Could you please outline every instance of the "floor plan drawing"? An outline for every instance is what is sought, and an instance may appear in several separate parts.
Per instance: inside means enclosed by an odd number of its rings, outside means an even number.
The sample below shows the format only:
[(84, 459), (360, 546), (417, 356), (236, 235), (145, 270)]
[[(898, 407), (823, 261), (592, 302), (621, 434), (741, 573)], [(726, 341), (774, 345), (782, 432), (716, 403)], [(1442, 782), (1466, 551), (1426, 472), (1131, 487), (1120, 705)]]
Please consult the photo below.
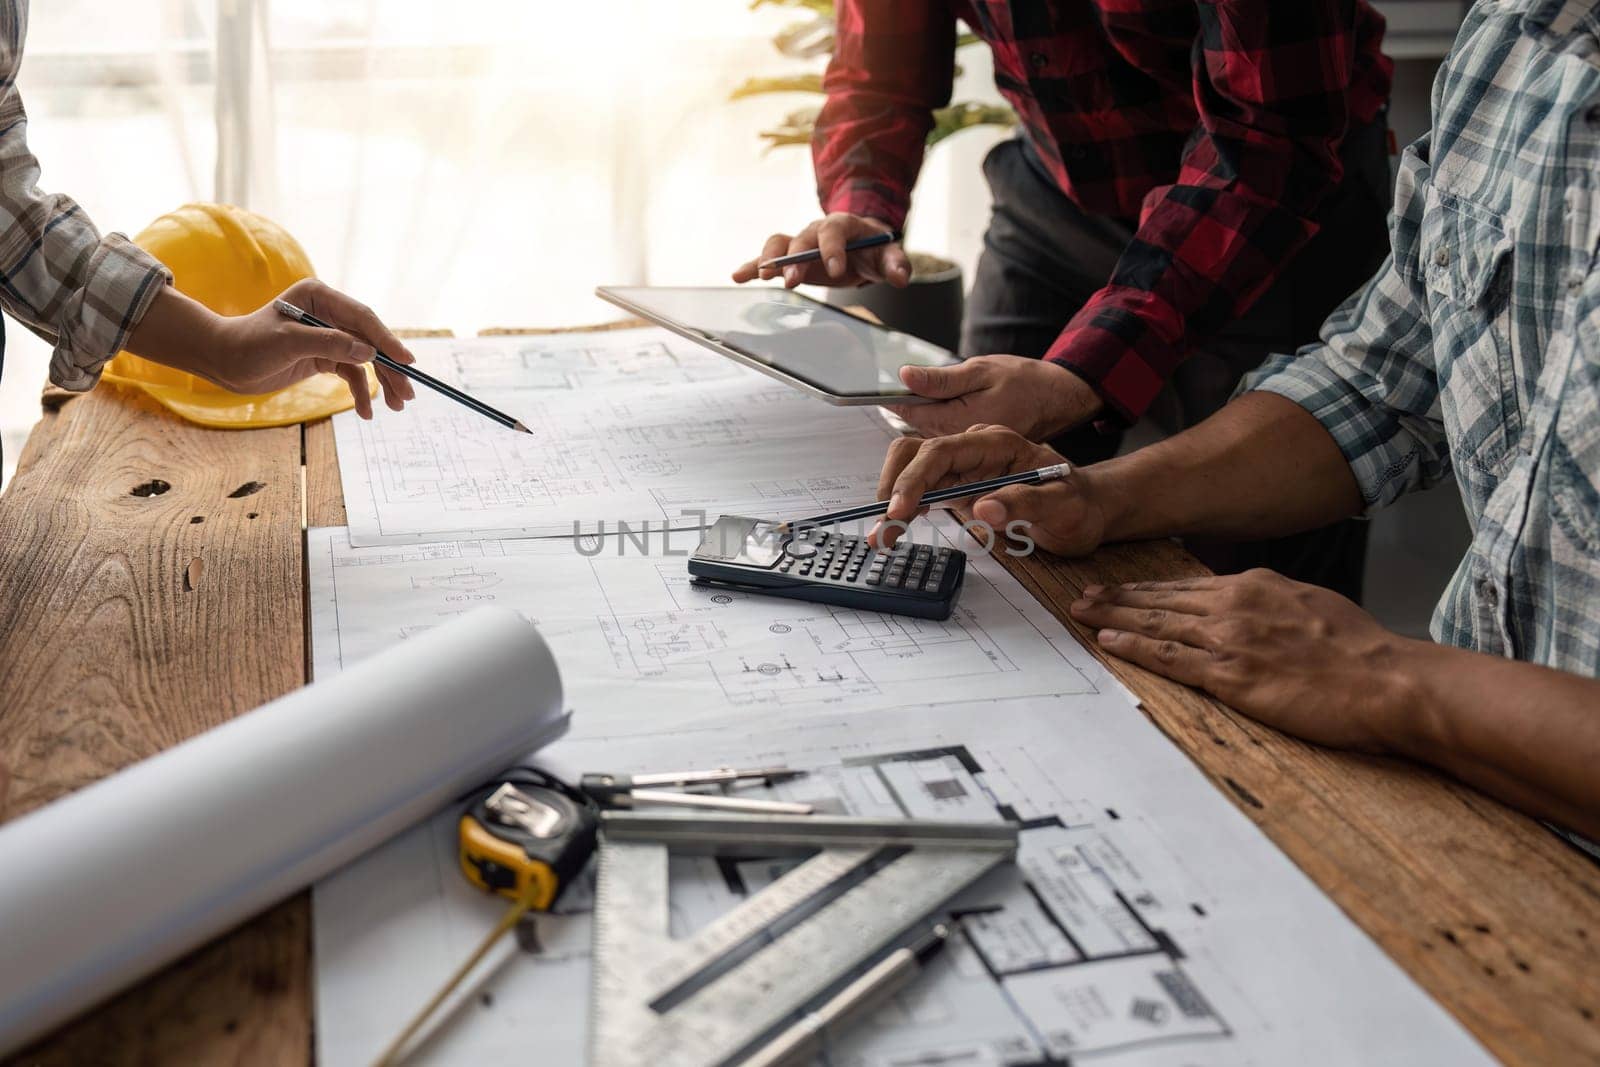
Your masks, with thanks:
[(871, 497), (884, 452), (894, 433), (873, 408), (832, 406), (708, 353), (702, 353), (660, 331), (620, 331), (615, 334), (588, 334), (581, 343), (509, 338), (418, 343), (418, 365), (517, 417), (532, 433), (515, 433), (424, 389), (401, 419), (336, 417), (335, 430), (352, 544), (369, 545), (475, 538), (566, 536), (607, 523), (703, 525), (709, 512), (799, 517)]
[[(636, 709), (693, 719), (779, 708), (815, 712), (843, 704), (863, 708), (990, 697), (997, 699), (1120, 691), (1113, 679), (993, 560), (979, 556), (971, 562), (966, 585), (950, 620), (921, 620), (699, 587), (690, 584), (682, 555), (698, 537), (692, 533), (647, 542), (651, 555), (616, 537), (584, 547), (562, 539), (528, 539), (363, 549), (351, 547), (342, 528), (310, 531), (314, 672), (321, 677), (366, 654), (483, 603), (514, 607), (535, 621), (573, 677), (572, 706), (590, 705), (616, 729), (649, 729), (652, 718)], [(963, 537), (949, 519), (917, 527), (919, 536), (946, 539)]]
[(608, 332), (519, 336), (480, 339), (411, 341), (414, 354), (420, 348), (432, 358), (442, 352), (454, 384), (471, 393), (510, 389), (577, 390), (632, 384), (664, 385), (710, 381), (737, 376), (744, 373), (736, 364), (704, 348), (657, 329), (643, 328)]
[[(916, 982), (826, 1048), (821, 1067), (919, 1067), (974, 1064), (992, 1067), (1213, 1067), (1387, 1063), (1447, 1067), (1490, 1062), (1470, 1037), (1376, 947), (1125, 701), (1107, 694), (1056, 704), (979, 702), (817, 719), (771, 718), (761, 725), (563, 740), (539, 761), (568, 780), (586, 771), (631, 773), (670, 767), (788, 765), (810, 773), (753, 794), (809, 802), (823, 812), (949, 820), (1015, 819), (1021, 826), (1018, 860), (987, 875), (950, 904), (951, 945)], [(502, 905), (472, 889), (454, 869), (454, 812), (417, 828), (317, 886), (315, 893), (319, 1060), (330, 1065), (366, 1062), (498, 916)], [(582, 1063), (593, 881), (583, 877), (552, 913), (528, 918), (442, 1014), (448, 1020), (420, 1050), (419, 1063), (478, 1062), (538, 1043), (545, 1062)], [(696, 929), (778, 878), (794, 861), (674, 857), (670, 864), (670, 925), (679, 935)]]

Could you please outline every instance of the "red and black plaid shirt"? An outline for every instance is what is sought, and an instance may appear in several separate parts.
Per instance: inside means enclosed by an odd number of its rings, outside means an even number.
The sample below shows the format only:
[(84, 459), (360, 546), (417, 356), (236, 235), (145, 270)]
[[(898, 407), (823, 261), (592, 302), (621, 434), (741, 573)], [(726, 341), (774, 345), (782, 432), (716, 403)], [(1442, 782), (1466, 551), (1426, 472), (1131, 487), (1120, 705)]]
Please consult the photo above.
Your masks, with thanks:
[(1387, 100), (1393, 66), (1381, 51), (1384, 21), (1364, 0), (1031, 0), (838, 0), (836, 52), (825, 79), (827, 99), (817, 123), (813, 151), (823, 209), (874, 216), (898, 227), (904, 220), (934, 108), (948, 104), (952, 89), (956, 21), (960, 19), (993, 48), (996, 85), (1020, 116), (1043, 162), (1064, 192), (1085, 212), (1138, 220), (1137, 230), (1108, 283), (1075, 315), (1046, 355), (1085, 376), (1111, 408), (1130, 420), (1139, 417), (1190, 349), (1254, 303), (1316, 231), (1315, 209), (1343, 178), (1338, 148), (1348, 126), (1373, 121)]

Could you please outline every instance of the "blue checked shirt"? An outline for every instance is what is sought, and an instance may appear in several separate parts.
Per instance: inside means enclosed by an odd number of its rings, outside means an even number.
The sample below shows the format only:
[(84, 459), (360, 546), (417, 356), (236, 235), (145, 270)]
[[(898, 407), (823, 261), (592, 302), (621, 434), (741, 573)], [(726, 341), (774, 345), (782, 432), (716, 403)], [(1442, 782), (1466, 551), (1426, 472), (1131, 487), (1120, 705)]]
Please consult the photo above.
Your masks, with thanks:
[(1600, 13), (1594, 0), (1478, 0), (1434, 84), (1432, 132), (1404, 153), (1395, 199), (1391, 260), (1323, 326), (1321, 343), (1269, 360), (1245, 385), (1299, 402), (1323, 423), (1349, 460), (1369, 509), (1455, 474), (1473, 530), (1471, 545), (1436, 609), (1431, 631), (1443, 643), (1600, 676), (1600, 278), (1595, 259), (1600, 232)]

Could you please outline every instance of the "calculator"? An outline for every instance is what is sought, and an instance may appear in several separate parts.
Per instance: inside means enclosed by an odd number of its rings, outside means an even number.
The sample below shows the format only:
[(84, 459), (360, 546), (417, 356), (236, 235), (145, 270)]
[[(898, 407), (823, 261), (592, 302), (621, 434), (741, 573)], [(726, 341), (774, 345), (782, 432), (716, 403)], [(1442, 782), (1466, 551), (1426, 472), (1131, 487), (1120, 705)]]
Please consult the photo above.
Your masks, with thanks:
[(891, 551), (876, 551), (863, 539), (811, 527), (789, 531), (775, 522), (739, 516), (723, 516), (709, 528), (687, 564), (695, 585), (784, 597), (858, 609), (942, 620), (950, 616), (965, 576), (966, 554), (953, 548), (914, 544), (905, 536)]

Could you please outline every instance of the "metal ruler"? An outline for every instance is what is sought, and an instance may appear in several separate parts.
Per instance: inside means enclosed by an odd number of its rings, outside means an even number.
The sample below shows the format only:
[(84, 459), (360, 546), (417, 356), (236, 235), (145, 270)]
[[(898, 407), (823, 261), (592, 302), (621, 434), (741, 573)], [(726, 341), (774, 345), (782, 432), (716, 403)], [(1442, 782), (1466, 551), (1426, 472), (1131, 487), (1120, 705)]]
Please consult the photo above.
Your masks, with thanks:
[[(588, 1055), (590, 1067), (732, 1067), (752, 1054), (774, 1035), (918, 933), (929, 917), (982, 875), (1015, 857), (1018, 830), (1015, 824), (866, 819), (854, 817), (607, 812), (602, 821), (594, 927), (594, 972)], [(682, 940), (671, 937), (668, 927), (668, 858), (670, 853), (748, 858), (810, 855), (800, 865), (723, 916)]]

